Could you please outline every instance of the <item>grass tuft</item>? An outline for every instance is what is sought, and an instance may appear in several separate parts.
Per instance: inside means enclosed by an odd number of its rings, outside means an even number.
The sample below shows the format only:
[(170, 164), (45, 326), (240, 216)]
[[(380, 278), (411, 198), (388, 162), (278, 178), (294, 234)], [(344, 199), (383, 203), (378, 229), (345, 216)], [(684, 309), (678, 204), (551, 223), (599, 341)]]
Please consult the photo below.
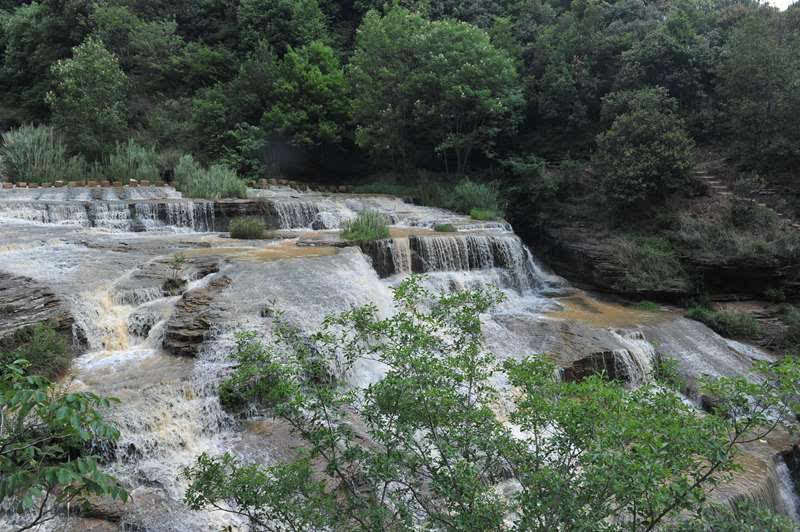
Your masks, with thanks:
[(489, 221), (496, 220), (500, 217), (497, 212), (491, 209), (477, 208), (472, 208), (469, 212), (470, 217), (475, 220), (484, 221)]
[(341, 233), (342, 239), (353, 241), (374, 240), (387, 238), (391, 235), (388, 226), (388, 221), (384, 215), (374, 211), (363, 211), (354, 219), (346, 223), (343, 228)]
[(452, 232), (457, 232), (457, 231), (456, 227), (451, 224), (436, 224), (433, 229), (437, 232), (447, 233)]
[(238, 239), (262, 239), (265, 229), (265, 224), (261, 219), (254, 217), (240, 217), (238, 218), (234, 218), (230, 223), (229, 227), (231, 238)]
[(634, 307), (639, 310), (650, 312), (656, 312), (662, 309), (660, 305), (651, 301), (645, 301), (641, 301), (635, 304)]
[(245, 182), (237, 176), (235, 172), (222, 165), (213, 165), (206, 170), (190, 155), (185, 155), (180, 158), (175, 169), (175, 187), (189, 197), (209, 199), (236, 198), (245, 198), (247, 194), (247, 188)]

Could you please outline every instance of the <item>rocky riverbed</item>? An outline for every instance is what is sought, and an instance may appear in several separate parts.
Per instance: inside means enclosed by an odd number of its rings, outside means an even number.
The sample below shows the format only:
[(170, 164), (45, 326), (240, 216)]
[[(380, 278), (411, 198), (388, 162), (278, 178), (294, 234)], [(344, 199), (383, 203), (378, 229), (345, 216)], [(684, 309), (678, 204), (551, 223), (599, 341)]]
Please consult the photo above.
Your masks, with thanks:
[[(750, 375), (753, 361), (772, 358), (760, 349), (725, 339), (667, 307), (648, 313), (575, 290), (555, 272), (546, 271), (505, 222), (477, 222), (444, 210), (415, 206), (392, 197), (300, 192), (283, 187), (254, 191), (248, 200), (212, 202), (183, 199), (172, 188), (142, 187), (135, 189), (56, 189), (0, 192), (0, 338), (11, 338), (15, 330), (50, 319), (73, 341), (77, 357), (65, 382), (76, 389), (86, 389), (122, 399), (109, 415), (123, 431), (107, 467), (123, 481), (134, 496), (125, 507), (99, 504), (84, 516), (57, 523), (75, 529), (214, 530), (243, 523), (221, 513), (188, 511), (181, 502), (185, 487), (177, 473), (202, 452), (232, 451), (247, 459), (268, 463), (285, 457), (295, 443), (285, 427), (266, 421), (243, 424), (222, 411), (215, 388), (231, 366), (228, 357), (238, 331), (251, 330), (269, 338), (274, 310), (304, 330), (313, 329), (328, 314), (371, 302), (384, 314), (392, 313), (391, 287), (410, 272), (425, 273), (428, 287), (449, 291), (492, 283), (506, 292), (506, 301), (484, 319), (485, 342), (499, 358), (517, 358), (533, 353), (549, 353), (569, 379), (603, 369), (633, 386), (650, 378), (656, 356), (673, 357), (689, 383), (686, 396), (698, 401), (692, 384), (699, 375)], [(788, 515), (795, 515), (797, 498), (785, 480), (783, 455), (795, 442), (785, 434), (748, 449), (743, 473), (714, 496), (721, 500), (755, 498)], [(353, 245), (338, 239), (338, 226), (366, 208), (384, 213), (393, 223), (391, 239)], [(261, 217), (272, 230), (264, 240), (236, 241), (224, 233), (231, 218), (242, 215)], [(179, 274), (188, 284), (176, 294), (163, 288), (176, 252), (187, 258)], [(350, 377), (353, 385), (363, 385), (379, 378), (382, 368), (363, 360)], [(434, 224), (453, 224), (455, 233), (434, 233)]]

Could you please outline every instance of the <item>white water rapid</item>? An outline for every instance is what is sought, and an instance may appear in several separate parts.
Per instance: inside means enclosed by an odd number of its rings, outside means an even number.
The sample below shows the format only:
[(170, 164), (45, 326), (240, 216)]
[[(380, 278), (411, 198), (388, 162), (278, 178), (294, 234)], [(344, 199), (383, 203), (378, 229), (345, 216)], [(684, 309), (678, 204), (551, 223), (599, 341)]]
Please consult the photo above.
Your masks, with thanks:
[[(505, 222), (478, 222), (444, 210), (412, 205), (394, 197), (301, 193), (286, 188), (252, 191), (251, 201), (210, 202), (184, 199), (171, 188), (149, 188), (0, 190), (0, 272), (27, 279), (51, 290), (73, 317), (74, 339), (85, 352), (75, 360), (67, 381), (71, 387), (118, 397), (121, 401), (107, 415), (120, 426), (121, 436), (106, 465), (134, 495), (131, 504), (98, 509), (95, 514), (122, 528), (149, 531), (212, 531), (228, 527), (245, 529), (242, 520), (221, 512), (192, 512), (181, 503), (186, 486), (178, 474), (201, 453), (233, 452), (247, 460), (268, 463), (290, 456), (296, 441), (284, 429), (266, 420), (249, 424), (233, 419), (220, 408), (216, 387), (231, 366), (228, 357), (239, 331), (253, 330), (268, 339), (272, 322), (266, 309), (280, 309), (289, 321), (304, 330), (314, 329), (328, 314), (372, 302), (385, 316), (393, 312), (391, 287), (412, 272), (425, 273), (428, 287), (448, 291), (494, 284), (506, 294), (506, 301), (484, 318), (485, 344), (500, 358), (518, 358), (535, 353), (549, 353), (566, 372), (609, 367), (631, 387), (650, 379), (656, 354), (668, 346), (685, 374), (747, 374), (753, 359), (770, 357), (758, 349), (733, 345), (696, 322), (689, 322), (671, 313), (645, 313), (602, 302), (571, 290), (565, 281), (541, 267), (528, 249)], [(339, 247), (336, 228), (365, 209), (381, 212), (393, 223), (392, 238), (359, 247)], [(235, 241), (222, 232), (233, 215), (261, 215), (279, 237), (253, 241)], [(170, 274), (169, 261), (178, 252), (187, 258), (180, 276), (189, 279), (189, 297), (168, 295), (161, 287)], [(362, 361), (349, 379), (361, 386), (380, 377), (383, 367)], [(75, 516), (52, 522), (49, 528), (79, 530), (92, 524)], [(193, 357), (177, 356), (164, 349), (172, 341), (192, 350)], [(789, 488), (783, 487), (773, 504), (788, 513)], [(784, 486), (784, 471), (770, 459), (770, 477)], [(458, 232), (434, 233), (433, 225), (452, 224)], [(767, 484), (764, 475), (751, 479), (756, 486)]]

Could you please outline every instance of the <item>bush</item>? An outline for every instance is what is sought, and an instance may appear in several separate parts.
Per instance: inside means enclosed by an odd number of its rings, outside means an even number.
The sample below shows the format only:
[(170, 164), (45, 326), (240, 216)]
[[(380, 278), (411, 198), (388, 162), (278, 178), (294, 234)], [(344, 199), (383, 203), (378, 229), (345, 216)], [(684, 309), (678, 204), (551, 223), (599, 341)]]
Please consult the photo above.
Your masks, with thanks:
[(636, 309), (649, 312), (656, 312), (661, 310), (661, 306), (651, 301), (641, 301), (634, 305)]
[(234, 218), (230, 223), (229, 227), (231, 238), (238, 239), (261, 239), (265, 230), (265, 225), (262, 219), (254, 217), (240, 217), (238, 218)]
[(472, 208), (469, 212), (471, 218), (475, 220), (487, 221), (491, 220), (495, 220), (499, 218), (499, 216), (497, 212), (491, 209), (477, 208)]
[(687, 288), (688, 282), (682, 265), (670, 242), (662, 238), (654, 237), (619, 237), (612, 241), (613, 248), (612, 259), (624, 272), (624, 276), (617, 282), (617, 287), (626, 291), (637, 292), (683, 290)]
[(761, 328), (757, 320), (750, 315), (745, 313), (730, 311), (718, 311), (710, 309), (706, 307), (692, 307), (686, 312), (686, 317), (703, 323), (722, 336), (733, 338), (752, 339), (758, 338), (761, 334)]
[(154, 147), (140, 146), (132, 139), (125, 143), (117, 143), (113, 152), (109, 155), (106, 172), (109, 179), (126, 183), (133, 179), (138, 181), (145, 180), (157, 180), (159, 176), (159, 157)]
[(50, 324), (39, 324), (19, 331), (10, 340), (17, 348), (5, 353), (0, 353), (0, 362), (4, 365), (12, 364), (16, 360), (23, 359), (28, 361), (30, 365), (28, 369), (30, 373), (48, 378), (55, 378), (61, 376), (69, 367), (72, 356), (66, 341)]
[(188, 196), (194, 198), (216, 199), (227, 198), (245, 198), (247, 194), (247, 188), (245, 182), (238, 177), (235, 172), (221, 165), (213, 165), (206, 170), (190, 155), (185, 155), (180, 158), (175, 169), (175, 187)]
[(362, 211), (355, 219), (350, 221), (345, 224), (340, 235), (346, 240), (373, 240), (387, 238), (391, 235), (388, 226), (388, 221), (385, 216), (374, 211)]
[(45, 183), (65, 178), (64, 175), (69, 173), (68, 168), (70, 164), (80, 164), (79, 159), (68, 159), (66, 155), (66, 148), (61, 138), (57, 135), (52, 127), (28, 125), (20, 127), (2, 134), (2, 144), (0, 144), (0, 174), (6, 177), (12, 182)]
[(465, 179), (458, 183), (449, 193), (447, 203), (444, 207), (464, 214), (469, 213), (471, 214), (473, 210), (478, 210), (486, 212), (490, 211), (494, 213), (495, 217), (499, 217), (502, 211), (501, 207), (501, 203), (497, 189), (493, 186), (488, 184), (474, 182), (468, 179)]
[(434, 225), (434, 231), (439, 232), (457, 232), (457, 231), (456, 227), (451, 224), (438, 224)]

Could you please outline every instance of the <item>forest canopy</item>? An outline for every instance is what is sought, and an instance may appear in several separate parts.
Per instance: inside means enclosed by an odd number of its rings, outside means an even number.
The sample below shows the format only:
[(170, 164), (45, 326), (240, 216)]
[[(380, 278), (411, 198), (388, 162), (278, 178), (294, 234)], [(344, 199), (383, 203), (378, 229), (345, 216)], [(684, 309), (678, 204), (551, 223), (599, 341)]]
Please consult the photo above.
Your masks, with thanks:
[[(784, 11), (750, 0), (677, 0), (672, 2), (516, 0), (393, 0), (178, 0), (23, 1), (3, 0), (0, 6), (0, 129), (6, 133), (4, 161), (25, 160), (30, 152), (43, 155), (50, 166), (21, 172), (11, 163), (3, 164), (0, 175), (13, 181), (40, 181), (56, 173), (67, 179), (113, 179), (110, 157), (122, 153), (136, 160), (127, 166), (146, 167), (169, 181), (181, 156), (191, 156), (204, 167), (223, 166), (247, 180), (284, 176), (341, 182), (388, 171), (416, 177), (420, 170), (445, 175), (478, 175), (504, 180), (540, 176), (542, 165), (571, 160), (594, 161), (609, 204), (622, 206), (657, 201), (685, 185), (697, 147), (713, 146), (726, 151), (742, 169), (777, 173), (800, 165), (800, 130), (791, 123), (800, 112), (800, 9), (794, 4)], [(618, 104), (627, 100), (644, 105), (635, 109)]]

